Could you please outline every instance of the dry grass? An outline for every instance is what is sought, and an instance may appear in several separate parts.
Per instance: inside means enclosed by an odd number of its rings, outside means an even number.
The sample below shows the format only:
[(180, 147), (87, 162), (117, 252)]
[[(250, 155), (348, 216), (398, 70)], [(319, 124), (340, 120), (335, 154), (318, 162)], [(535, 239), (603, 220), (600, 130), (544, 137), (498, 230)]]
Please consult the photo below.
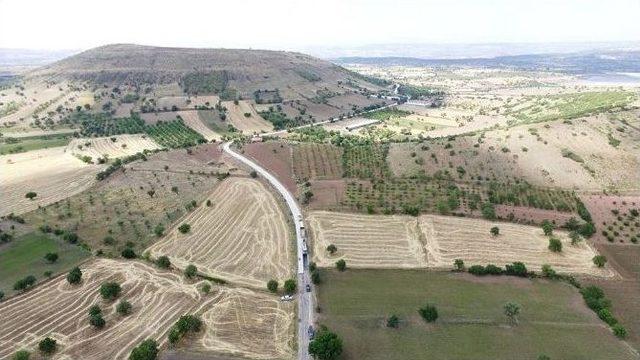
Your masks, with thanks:
[(167, 255), (176, 266), (183, 268), (190, 264), (196, 265), (201, 272), (230, 281), (263, 289), (269, 279), (276, 279), (282, 282), (291, 275), (291, 241), (286, 219), (275, 198), (262, 184), (254, 180), (238, 178), (232, 178), (225, 181), (214, 190), (207, 199), (213, 204), (208, 208), (203, 200), (200, 206), (180, 222), (190, 224), (192, 230), (187, 234), (182, 234), (175, 228), (165, 238), (148, 249), (152, 257)]
[[(349, 266), (363, 268), (451, 268), (455, 259), (463, 259), (467, 265), (480, 264), (494, 264), (500, 266), (516, 261), (523, 261), (531, 271), (540, 271), (542, 264), (548, 264), (561, 273), (581, 274), (608, 277), (614, 276), (615, 272), (609, 267), (602, 269), (596, 268), (591, 259), (597, 252), (587, 244), (571, 245), (566, 233), (557, 231), (557, 235), (564, 244), (562, 253), (554, 253), (547, 249), (548, 241), (540, 228), (524, 225), (505, 223), (498, 223), (477, 219), (428, 215), (423, 215), (418, 218), (402, 216), (365, 215), (319, 211), (310, 213), (309, 223), (314, 239), (314, 252), (318, 266), (332, 266), (337, 259), (344, 258)], [(330, 243), (338, 247), (338, 252), (332, 256), (325, 250)], [(490, 235), (490, 228), (498, 225), (501, 234), (497, 236)]]
[[(233, 101), (227, 101), (223, 102), (223, 106), (227, 108), (229, 122), (236, 128), (245, 133), (257, 133), (271, 131), (273, 130), (273, 125), (264, 119), (257, 113), (252, 104), (247, 101), (239, 101), (237, 106)], [(251, 114), (248, 117), (244, 114)]]
[(124, 157), (148, 150), (153, 150), (162, 148), (154, 140), (145, 135), (137, 134), (125, 134), (111, 137), (93, 138), (81, 138), (72, 140), (67, 147), (67, 152), (75, 155), (84, 156), (89, 156), (95, 160), (101, 157), (107, 157), (111, 159), (120, 157)]
[(198, 111), (181, 111), (177, 113), (183, 120), (186, 125), (202, 135), (207, 141), (216, 140), (221, 140), (221, 135), (215, 132), (206, 126), (203, 122), (199, 115)]

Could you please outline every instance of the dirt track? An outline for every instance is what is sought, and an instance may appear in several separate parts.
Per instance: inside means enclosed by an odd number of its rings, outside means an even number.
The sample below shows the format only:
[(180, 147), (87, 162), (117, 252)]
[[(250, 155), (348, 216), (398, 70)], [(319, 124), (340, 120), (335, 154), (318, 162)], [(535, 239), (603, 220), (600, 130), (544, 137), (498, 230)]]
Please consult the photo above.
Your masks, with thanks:
[[(423, 215), (418, 218), (401, 216), (366, 215), (319, 211), (309, 214), (309, 223), (314, 239), (314, 257), (319, 266), (333, 266), (338, 259), (344, 258), (349, 266), (363, 268), (451, 268), (455, 259), (463, 259), (467, 265), (480, 264), (493, 264), (501, 266), (516, 261), (523, 261), (532, 271), (540, 271), (542, 264), (549, 264), (557, 271), (564, 273), (581, 274), (607, 277), (614, 276), (615, 272), (610, 268), (599, 269), (590, 261), (597, 252), (585, 242), (572, 246), (566, 232), (556, 231), (564, 246), (562, 253), (554, 253), (548, 250), (548, 240), (539, 227), (506, 223), (498, 223), (477, 219), (429, 215)], [(332, 256), (325, 250), (330, 243), (336, 245), (339, 251)], [(501, 235), (494, 237), (488, 232), (492, 226), (499, 226)]]
[(292, 245), (285, 217), (272, 194), (265, 189), (264, 185), (254, 180), (239, 178), (226, 179), (208, 197), (212, 203), (211, 207), (206, 207), (204, 199), (198, 208), (180, 222), (191, 224), (191, 233), (183, 234), (176, 229), (172, 230), (165, 238), (148, 249), (152, 257), (167, 255), (176, 266), (183, 268), (190, 264), (194, 264), (203, 272), (236, 283), (263, 288), (269, 279), (276, 279), (282, 282), (291, 275)]

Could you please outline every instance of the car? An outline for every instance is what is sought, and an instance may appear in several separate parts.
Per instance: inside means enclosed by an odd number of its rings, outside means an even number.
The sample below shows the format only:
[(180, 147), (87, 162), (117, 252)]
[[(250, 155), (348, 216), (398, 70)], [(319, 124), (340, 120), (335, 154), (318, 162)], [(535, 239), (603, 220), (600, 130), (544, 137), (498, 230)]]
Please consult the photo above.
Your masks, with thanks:
[(315, 335), (315, 331), (312, 325), (310, 325), (308, 329), (308, 333), (309, 339), (313, 339)]
[(311, 292), (311, 286), (308, 284), (306, 284), (306, 290), (307, 292)]
[(281, 301), (291, 301), (293, 300), (293, 296), (291, 295), (284, 295), (281, 297)]

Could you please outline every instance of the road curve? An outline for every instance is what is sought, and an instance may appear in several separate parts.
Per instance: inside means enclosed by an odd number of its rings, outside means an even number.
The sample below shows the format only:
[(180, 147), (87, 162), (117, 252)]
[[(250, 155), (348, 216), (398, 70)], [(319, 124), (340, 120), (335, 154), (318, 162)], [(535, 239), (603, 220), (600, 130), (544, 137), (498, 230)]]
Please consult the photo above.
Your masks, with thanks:
[(305, 269), (306, 265), (304, 261), (303, 252), (303, 238), (300, 229), (302, 222), (302, 212), (295, 198), (277, 178), (255, 162), (242, 155), (231, 148), (231, 142), (227, 142), (222, 145), (223, 151), (227, 153), (237, 160), (253, 169), (258, 174), (269, 182), (282, 196), (291, 212), (295, 227), (297, 248), (298, 296), (298, 359), (302, 360), (306, 360), (310, 358), (308, 352), (308, 344), (309, 340), (308, 331), (309, 326), (313, 324), (312, 313), (313, 305), (312, 307), (313, 298), (310, 292), (306, 292), (305, 288), (307, 284), (311, 285), (308, 273)]

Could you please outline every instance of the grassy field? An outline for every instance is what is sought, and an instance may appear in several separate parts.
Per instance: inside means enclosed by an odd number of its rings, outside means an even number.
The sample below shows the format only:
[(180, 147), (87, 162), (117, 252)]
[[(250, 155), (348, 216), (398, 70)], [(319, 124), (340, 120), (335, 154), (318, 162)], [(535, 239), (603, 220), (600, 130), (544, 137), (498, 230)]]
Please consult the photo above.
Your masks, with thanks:
[[(30, 275), (34, 275), (38, 280), (47, 279), (44, 275), (44, 271), (51, 271), (53, 276), (69, 269), (90, 255), (89, 253), (78, 246), (67, 243), (60, 239), (40, 233), (29, 233), (15, 239), (11, 242), (0, 247), (0, 290), (9, 295), (14, 293), (13, 285), (16, 281)], [(59, 258), (55, 263), (51, 264), (45, 261), (44, 255), (50, 252), (58, 253)]]
[[(476, 278), (462, 274), (398, 270), (349, 270), (343, 273), (331, 270), (321, 272), (323, 282), (319, 289), (320, 321), (342, 337), (345, 349), (341, 359), (536, 359), (541, 353), (557, 359), (634, 359), (625, 343), (616, 339), (586, 307), (576, 289), (566, 284), (510, 278)], [(503, 312), (503, 305), (510, 301), (520, 304), (522, 308), (518, 326), (509, 326)], [(438, 306), (439, 318), (435, 324), (427, 324), (418, 316), (417, 309), (428, 303)], [(401, 320), (398, 330), (385, 327), (386, 318), (395, 313)]]
[(61, 134), (57, 135), (51, 135), (41, 136), (22, 138), (18, 138), (11, 140), (4, 139), (0, 144), (0, 155), (25, 152), (29, 151), (54, 147), (66, 146), (70, 141), (72, 137), (68, 134)]

